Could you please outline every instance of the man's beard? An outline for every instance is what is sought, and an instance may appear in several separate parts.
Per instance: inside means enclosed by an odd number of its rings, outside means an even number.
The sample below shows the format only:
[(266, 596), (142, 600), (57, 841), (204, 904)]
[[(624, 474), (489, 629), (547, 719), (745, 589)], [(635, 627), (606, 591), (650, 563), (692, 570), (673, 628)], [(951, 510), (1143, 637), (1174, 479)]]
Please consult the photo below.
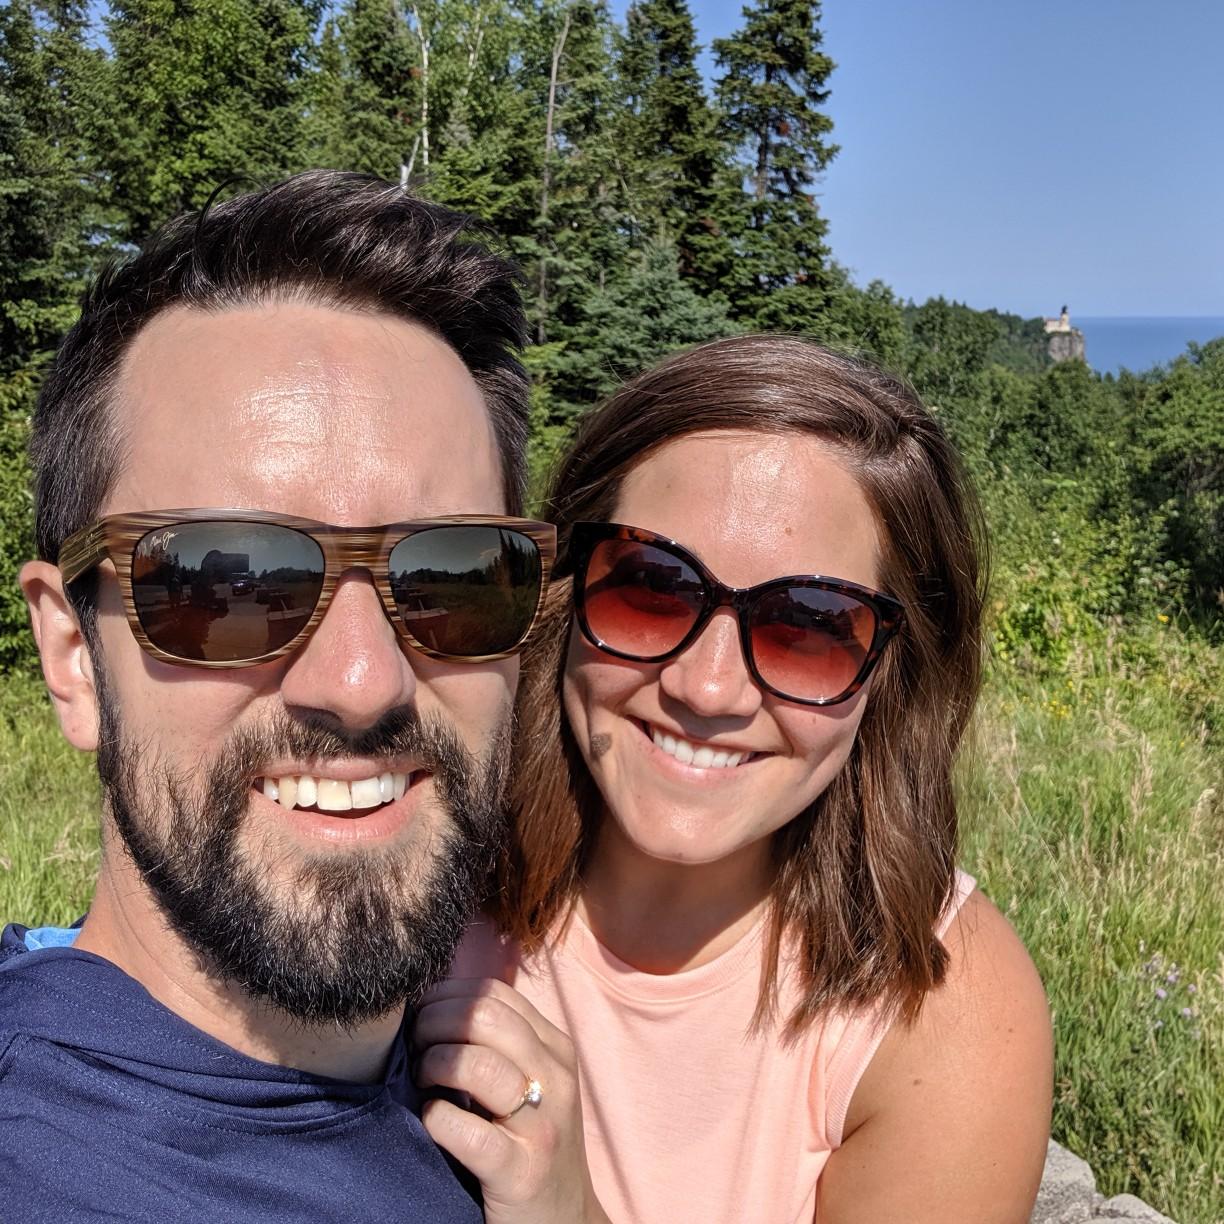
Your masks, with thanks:
[[(146, 750), (125, 741), (116, 706), (100, 681), (101, 739), (97, 765), (109, 811), (128, 852), (175, 930), (214, 974), (304, 1024), (352, 1027), (402, 1008), (443, 977), (501, 846), (505, 828), (504, 790), (510, 755), (508, 720), (493, 737), (483, 761), (471, 754), (448, 723), (394, 710), (373, 727), (352, 736), (321, 721), (300, 721), (283, 714), (258, 728), (235, 730), (215, 758), (187, 776), (157, 762)], [(347, 756), (409, 758), (433, 775), (434, 811), (413, 816), (433, 823), (404, 845), (379, 849), (303, 852), (297, 861), (266, 863), (244, 854), (240, 836), (255, 779), (272, 760), (324, 760)], [(280, 897), (272, 874), (280, 876)]]

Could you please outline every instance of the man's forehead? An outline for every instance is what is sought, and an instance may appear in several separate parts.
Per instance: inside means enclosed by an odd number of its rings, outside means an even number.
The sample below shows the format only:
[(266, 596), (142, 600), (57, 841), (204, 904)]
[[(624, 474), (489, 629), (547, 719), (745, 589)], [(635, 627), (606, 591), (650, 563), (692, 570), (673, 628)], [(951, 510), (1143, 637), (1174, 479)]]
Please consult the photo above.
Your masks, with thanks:
[(192, 505), (248, 506), (340, 522), (368, 522), (427, 514), (499, 511), (503, 503), (496, 443), (482, 393), (456, 353), (428, 328), (391, 316), (292, 302), (207, 312), (177, 307), (156, 317), (132, 343), (119, 378), (116, 415), (125, 442), (122, 472), (108, 501), (107, 512)]

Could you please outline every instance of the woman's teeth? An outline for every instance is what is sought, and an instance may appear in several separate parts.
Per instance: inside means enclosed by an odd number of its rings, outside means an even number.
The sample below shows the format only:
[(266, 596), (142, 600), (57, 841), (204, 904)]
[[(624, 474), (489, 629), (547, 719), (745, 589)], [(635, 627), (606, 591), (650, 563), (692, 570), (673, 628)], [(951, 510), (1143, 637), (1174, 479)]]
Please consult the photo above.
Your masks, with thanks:
[(264, 778), (257, 781), (257, 786), (265, 796), (288, 809), (314, 807), (321, 811), (336, 812), (374, 808), (402, 797), (412, 775), (399, 772), (385, 772), (373, 777), (351, 782), (307, 775)]
[(683, 739), (666, 734), (652, 726), (650, 732), (655, 746), (684, 763), (700, 768), (730, 768), (738, 765), (753, 754), (746, 751), (730, 752), (697, 745)]

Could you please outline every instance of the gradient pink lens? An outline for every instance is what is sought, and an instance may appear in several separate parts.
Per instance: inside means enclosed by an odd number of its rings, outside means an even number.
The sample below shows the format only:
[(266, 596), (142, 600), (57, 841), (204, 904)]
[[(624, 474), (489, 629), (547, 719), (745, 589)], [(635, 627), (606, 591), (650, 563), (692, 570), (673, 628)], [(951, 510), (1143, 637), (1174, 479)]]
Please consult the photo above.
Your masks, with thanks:
[(852, 685), (867, 658), (877, 625), (872, 608), (851, 597), (813, 587), (791, 587), (764, 594), (752, 610), (751, 639), (757, 671), (765, 682), (780, 693), (809, 701), (838, 697)]
[(606, 539), (596, 546), (589, 561), (584, 589), (584, 606), (587, 625), (591, 632), (610, 649), (645, 659), (661, 656), (676, 648), (695, 623), (704, 601), (704, 585), (695, 571), (674, 555), (642, 542)]

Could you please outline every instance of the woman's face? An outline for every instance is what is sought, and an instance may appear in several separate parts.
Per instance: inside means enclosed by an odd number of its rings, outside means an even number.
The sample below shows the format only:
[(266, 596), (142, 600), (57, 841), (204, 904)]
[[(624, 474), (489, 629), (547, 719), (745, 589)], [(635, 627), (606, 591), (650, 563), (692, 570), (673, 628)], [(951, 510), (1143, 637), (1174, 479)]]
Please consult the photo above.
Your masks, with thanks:
[[(683, 653), (660, 664), (619, 660), (592, 647), (575, 626), (571, 633), (564, 692), (567, 717), (606, 805), (616, 834), (650, 858), (685, 864), (712, 863), (749, 850), (755, 859), (769, 835), (792, 819), (822, 792), (846, 761), (862, 716), (869, 684), (843, 703), (820, 708), (779, 699), (756, 685), (744, 662), (735, 610), (722, 607)], [(879, 588), (879, 549), (874, 517), (859, 486), (835, 450), (809, 435), (720, 431), (686, 436), (661, 448), (628, 475), (613, 520), (668, 536), (694, 553), (726, 585), (746, 588), (783, 575), (821, 574)], [(693, 746), (747, 754), (737, 766), (699, 768), (655, 744), (656, 732)]]

